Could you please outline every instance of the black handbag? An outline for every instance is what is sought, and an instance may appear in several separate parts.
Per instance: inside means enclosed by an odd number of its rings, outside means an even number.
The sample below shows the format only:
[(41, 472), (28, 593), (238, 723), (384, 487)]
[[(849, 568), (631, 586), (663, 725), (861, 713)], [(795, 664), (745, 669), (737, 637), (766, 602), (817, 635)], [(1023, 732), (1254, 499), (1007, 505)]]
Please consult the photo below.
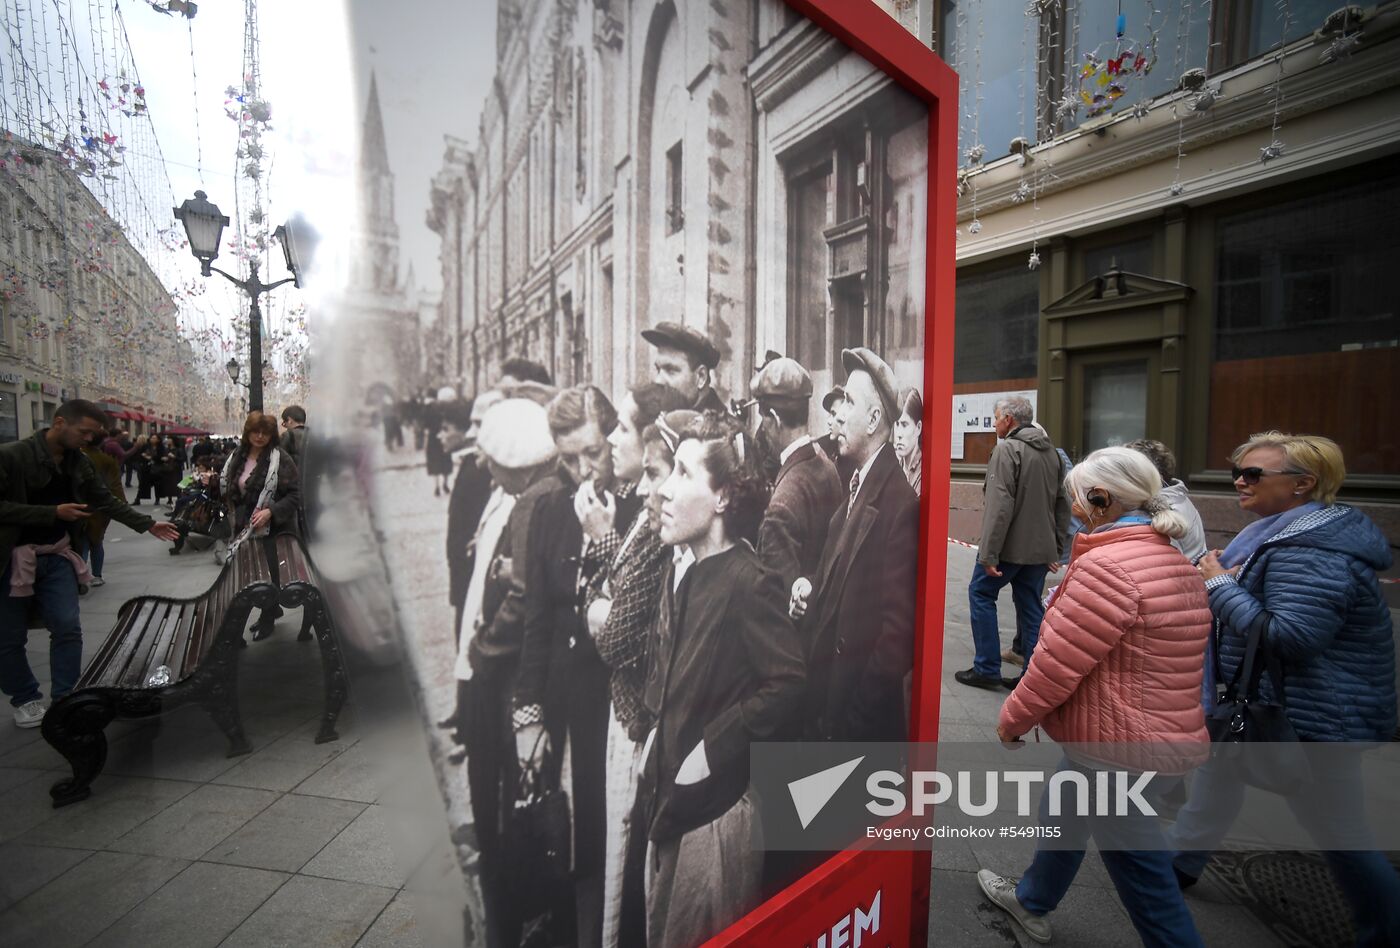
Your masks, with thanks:
[[(1270, 617), (1261, 610), (1259, 617), (1251, 624), (1244, 657), (1206, 722), (1212, 742), (1212, 767), (1233, 769), (1244, 783), (1277, 794), (1289, 796), (1311, 780), (1311, 770), (1303, 746), (1287, 716), (1281, 664), (1266, 640)], [(1274, 700), (1266, 700), (1260, 696), (1260, 685), (1266, 670), (1270, 678)]]
[(527, 922), (549, 912), (559, 904), (559, 892), (570, 884), (571, 854), (571, 821), (567, 794), (557, 786), (547, 786), (543, 756), (540, 752), (544, 736), (542, 731), (529, 760), (521, 767), (515, 804), (506, 815), (502, 836), (502, 850), (506, 862), (509, 891), (521, 919)]

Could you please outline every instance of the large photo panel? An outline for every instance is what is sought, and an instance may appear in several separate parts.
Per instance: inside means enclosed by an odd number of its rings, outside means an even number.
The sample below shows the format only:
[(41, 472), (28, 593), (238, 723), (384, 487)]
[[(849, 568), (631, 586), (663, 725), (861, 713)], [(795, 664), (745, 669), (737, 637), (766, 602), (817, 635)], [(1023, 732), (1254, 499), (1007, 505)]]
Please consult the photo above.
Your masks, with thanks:
[(858, 879), (883, 881), (888, 934), (899, 941), (917, 925), (913, 893), (928, 877), (909, 854), (787, 852), (764, 847), (763, 808), (748, 781), (752, 748), (770, 742), (931, 740), (938, 702), (921, 684), (936, 679), (942, 621), (924, 621), (927, 578), (941, 618), (942, 543), (935, 563), (920, 553), (946, 517), (946, 428), (930, 422), (930, 230), (934, 93), (894, 63), (942, 70), (935, 56), (878, 9), (761, 1), (705, 3), (502, 1), (476, 12), (452, 59), (436, 58), (445, 45), (365, 4), (351, 4), (364, 118), (359, 162), (366, 291), (356, 304), (364, 358), (350, 400), (378, 442), (372, 509), (466, 894), (469, 944), (694, 945), (715, 937), (768, 942), (774, 922)]

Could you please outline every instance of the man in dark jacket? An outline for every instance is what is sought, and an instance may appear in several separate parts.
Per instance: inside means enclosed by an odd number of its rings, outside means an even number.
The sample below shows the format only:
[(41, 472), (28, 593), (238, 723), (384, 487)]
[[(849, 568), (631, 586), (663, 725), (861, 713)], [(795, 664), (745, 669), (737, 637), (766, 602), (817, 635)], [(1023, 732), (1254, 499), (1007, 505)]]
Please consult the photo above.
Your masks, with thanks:
[[(72, 690), (82, 666), (82, 636), (79, 617), (77, 572), (65, 549), (77, 550), (84, 520), (95, 514), (105, 515), (132, 529), (172, 542), (179, 536), (175, 526), (138, 513), (112, 495), (80, 448), (103, 431), (107, 416), (95, 403), (73, 399), (58, 407), (52, 426), (24, 440), (0, 446), (0, 603), (0, 688), (14, 707), (18, 727), (38, 727), (44, 715), (43, 695), (26, 658), (27, 622), (31, 603), (36, 604), (50, 632), (51, 696), (57, 700)], [(32, 592), (19, 596), (12, 595), (15, 571), (22, 558), (32, 563)]]
[(714, 388), (714, 372), (720, 360), (720, 351), (710, 339), (695, 329), (672, 322), (662, 322), (641, 332), (642, 338), (655, 348), (652, 381), (676, 389), (691, 399), (694, 410), (723, 412), (727, 410), (722, 399)]
[(750, 394), (757, 400), (761, 418), (757, 438), (760, 445), (774, 456), (778, 466), (771, 497), (758, 533), (758, 553), (764, 564), (782, 577), (784, 590), (789, 591), (798, 577), (815, 575), (824, 548), (830, 519), (846, 495), (830, 458), (817, 447), (807, 431), (807, 416), (812, 393), (811, 377), (799, 363), (789, 358), (776, 358), (764, 366), (751, 381)]
[(808, 646), (808, 685), (805, 716), (808, 740), (905, 740), (908, 730), (903, 683), (913, 664), (919, 499), (905, 477), (889, 443), (893, 422), (898, 416), (897, 381), (891, 368), (868, 348), (843, 350), (843, 364), (849, 373), (837, 411), (839, 421), (837, 437), (841, 452), (858, 466), (848, 485), (848, 496), (830, 520), (824, 551), (816, 574), (799, 578), (791, 588), (790, 614), (807, 619), (802, 627)]
[(1058, 570), (1069, 529), (1070, 505), (1064, 489), (1062, 461), (1047, 433), (1034, 423), (1032, 405), (1024, 396), (1007, 396), (994, 405), (994, 423), (1000, 440), (988, 463), (984, 486), (984, 513), (978, 557), (969, 586), (970, 619), (976, 653), (973, 668), (957, 672), (954, 679), (965, 685), (986, 688), (1014, 687), (1014, 680), (1001, 678), (1002, 655), (996, 608), (998, 591), (1011, 583), (1026, 666), (1030, 664), (1044, 612), (1041, 596), (1047, 572)]
[(583, 533), (576, 511), (576, 496), (581, 486), (590, 485), (596, 497), (613, 488), (611, 450), (607, 438), (617, 421), (616, 411), (601, 391), (589, 385), (562, 390), (548, 405), (548, 421), (560, 459), (560, 487), (538, 500), (528, 540), (524, 598), (525, 622), (514, 715), (518, 751), (522, 760), (528, 759), (543, 727), (553, 752), (550, 770), (556, 774), (566, 733), (572, 776), (576, 920), (576, 944), (585, 947), (601, 944), (606, 832), (606, 744), (610, 696), (610, 670), (597, 653), (581, 607), (598, 576), (588, 573)]

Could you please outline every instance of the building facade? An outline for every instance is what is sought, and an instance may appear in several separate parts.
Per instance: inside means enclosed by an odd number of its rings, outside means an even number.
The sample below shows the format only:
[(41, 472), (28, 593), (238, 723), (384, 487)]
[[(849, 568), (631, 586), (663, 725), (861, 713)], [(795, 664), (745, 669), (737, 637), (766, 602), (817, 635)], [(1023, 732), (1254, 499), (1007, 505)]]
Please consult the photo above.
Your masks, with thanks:
[(0, 163), (0, 442), (23, 438), (49, 424), (56, 409), (66, 399), (80, 397), (101, 403), (124, 425), (139, 433), (183, 425), (203, 425), (206, 419), (193, 417), (201, 384), (182, 369), (193, 364), (189, 343), (178, 334), (175, 303), (155, 272), (75, 172), (56, 153), (8, 135), (11, 160)]
[[(1400, 3), (1386, 2), (1334, 17), (1334, 2), (1163, 0), (1126, 9), (1123, 37), (1109, 0), (891, 0), (878, 4), (937, 50), (960, 74), (960, 194), (954, 404), (932, 410), (981, 407), (999, 392), (1032, 392), (1040, 420), (1072, 456), (1142, 436), (1171, 446), (1216, 542), (1243, 524), (1228, 479), (1228, 451), (1252, 432), (1273, 428), (1327, 434), (1343, 445), (1351, 474), (1344, 495), (1400, 537), (1400, 443), (1382, 408), (1400, 345), (1400, 286), (1382, 276), (1397, 247), (1395, 154), (1400, 144)], [(432, 190), (431, 226), (442, 236), (441, 340), (467, 393), (491, 384), (501, 358), (522, 354), (547, 364), (562, 384), (589, 379), (615, 395), (646, 368), (639, 328), (669, 318), (706, 330), (721, 347), (720, 388), (742, 397), (757, 354), (773, 348), (802, 360), (825, 391), (841, 347), (861, 340), (885, 353), (907, 384), (919, 384), (923, 318), (924, 116), (867, 65), (777, 2), (698, 4), (610, 0), (502, 0), (497, 25), (497, 77), (471, 140), (449, 138)], [(983, 472), (996, 438), (979, 419), (954, 440), (953, 534), (977, 536)]]

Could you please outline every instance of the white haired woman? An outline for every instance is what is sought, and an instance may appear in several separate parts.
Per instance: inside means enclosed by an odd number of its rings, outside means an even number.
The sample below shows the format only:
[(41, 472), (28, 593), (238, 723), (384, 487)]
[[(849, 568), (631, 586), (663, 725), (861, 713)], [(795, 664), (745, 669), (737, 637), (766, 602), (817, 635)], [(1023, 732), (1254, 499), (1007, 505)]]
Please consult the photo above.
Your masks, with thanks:
[[(1170, 541), (1184, 534), (1187, 522), (1161, 497), (1161, 477), (1146, 456), (1125, 448), (1106, 448), (1088, 455), (1066, 478), (1066, 489), (1085, 528), (1076, 536), (1068, 573), (1047, 607), (1033, 661), (1001, 711), (997, 735), (1008, 744), (1039, 725), (1059, 744), (1070, 745), (1058, 770), (1078, 772), (1097, 787), (1096, 770), (1152, 771), (1169, 776), (1183, 774), (1204, 760), (1209, 748), (1199, 693), (1210, 612), (1200, 575)], [(1105, 865), (1141, 939), (1149, 947), (1203, 944), (1175, 881), (1171, 856), (1154, 817), (1114, 817), (1112, 821), (1074, 815), (1055, 818), (1061, 835), (1042, 844), (1020, 883), (984, 869), (977, 876), (986, 897), (1013, 917), (1035, 942), (1050, 941), (1048, 915), (1065, 896), (1082, 862), (1089, 837), (1095, 837)], [(1040, 822), (1050, 823), (1047, 794), (1042, 797)]]

